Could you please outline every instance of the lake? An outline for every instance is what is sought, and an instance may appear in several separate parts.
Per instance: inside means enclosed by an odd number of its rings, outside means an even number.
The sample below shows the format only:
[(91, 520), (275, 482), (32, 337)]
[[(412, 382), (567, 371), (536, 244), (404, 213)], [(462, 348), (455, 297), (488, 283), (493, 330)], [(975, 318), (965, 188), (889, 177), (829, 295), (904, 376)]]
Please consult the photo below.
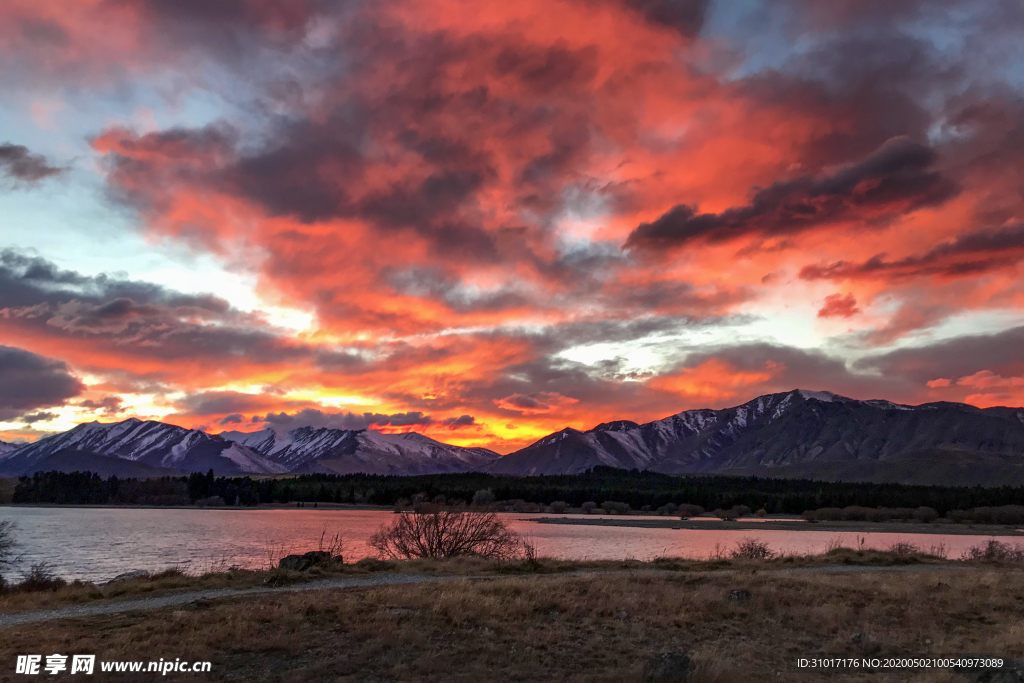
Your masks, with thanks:
[[(381, 510), (251, 509), (231, 510), (190, 509), (1, 507), (0, 518), (16, 522), (22, 570), (37, 562), (47, 562), (56, 573), (68, 579), (103, 581), (131, 569), (159, 570), (176, 565), (193, 572), (234, 565), (262, 569), (284, 554), (316, 549), (322, 533), (342, 533), (346, 543), (345, 558), (352, 561), (374, 554), (367, 540), (381, 525), (393, 521), (394, 513)], [(754, 537), (767, 543), (774, 551), (799, 554), (821, 552), (836, 542), (855, 548), (862, 537), (867, 548), (886, 549), (898, 541), (908, 541), (926, 550), (942, 543), (954, 559), (964, 550), (988, 540), (990, 536), (946, 535), (872, 532), (866, 533), (804, 530), (664, 529), (536, 523), (534, 519), (552, 515), (509, 513), (502, 515), (514, 529), (532, 539), (540, 555), (569, 559), (650, 559), (660, 556), (707, 558), (717, 546), (732, 549), (740, 538)], [(1015, 544), (1022, 539), (1009, 537), (1000, 539)]]

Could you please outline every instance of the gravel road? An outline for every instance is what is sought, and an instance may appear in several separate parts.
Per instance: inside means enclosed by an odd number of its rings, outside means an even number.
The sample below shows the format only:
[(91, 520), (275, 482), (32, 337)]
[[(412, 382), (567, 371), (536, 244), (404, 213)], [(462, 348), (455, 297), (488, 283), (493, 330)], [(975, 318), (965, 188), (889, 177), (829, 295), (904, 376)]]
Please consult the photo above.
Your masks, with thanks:
[(159, 596), (96, 604), (78, 605), (52, 609), (27, 611), (0, 615), (0, 628), (38, 622), (77, 617), (103, 615), (184, 605), (200, 601), (242, 596), (252, 596), (316, 590), (340, 589), (443, 581), (467, 577), (451, 575), (380, 574), (365, 577), (325, 579), (279, 587), (257, 587), (237, 589), (225, 588), (182, 592)]

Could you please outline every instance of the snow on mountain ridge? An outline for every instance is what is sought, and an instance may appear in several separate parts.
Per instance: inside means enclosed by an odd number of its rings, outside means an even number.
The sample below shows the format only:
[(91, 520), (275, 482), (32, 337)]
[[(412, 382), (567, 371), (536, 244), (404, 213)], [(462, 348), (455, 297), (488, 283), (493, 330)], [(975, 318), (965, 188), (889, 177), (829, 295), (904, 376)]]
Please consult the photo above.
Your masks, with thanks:
[(359, 430), (301, 427), (280, 434), (271, 429), (251, 433), (233, 432), (221, 433), (225, 438), (244, 444), (291, 471), (319, 471), (323, 468), (342, 468), (346, 471), (364, 471), (370, 473), (422, 473), (470, 470), (498, 458), (497, 454), (483, 448), (465, 448), (443, 443), (416, 432), (392, 434), (365, 429)]
[(221, 474), (240, 473), (283, 473), (285, 469), (244, 446), (230, 450), (236, 445), (220, 437), (166, 423), (130, 418), (116, 423), (93, 422), (81, 424), (66, 432), (50, 436), (6, 454), (0, 460), (0, 469), (17, 473), (34, 471), (33, 466), (62, 451), (84, 451), (177, 471), (204, 471), (210, 468)]

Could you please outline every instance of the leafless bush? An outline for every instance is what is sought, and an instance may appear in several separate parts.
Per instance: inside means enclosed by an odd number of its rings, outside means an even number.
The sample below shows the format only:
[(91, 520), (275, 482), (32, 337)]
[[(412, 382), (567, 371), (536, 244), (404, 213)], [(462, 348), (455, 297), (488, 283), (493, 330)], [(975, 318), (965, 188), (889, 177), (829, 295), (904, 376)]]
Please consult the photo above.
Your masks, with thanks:
[(1000, 561), (1019, 562), (1024, 561), (1024, 546), (1016, 545), (1012, 546), (994, 539), (991, 539), (985, 543), (968, 549), (961, 554), (961, 559), (967, 561)]
[(31, 592), (50, 591), (57, 590), (67, 585), (65, 580), (55, 575), (51, 568), (44, 562), (40, 562), (32, 565), (29, 571), (15, 588), (20, 592)]
[(338, 532), (329, 537), (327, 535), (327, 529), (322, 531), (318, 547), (318, 552), (328, 552), (334, 561), (341, 562), (345, 552), (346, 546), (345, 540), (343, 534)]
[(393, 524), (382, 526), (370, 539), (369, 543), (382, 557), (397, 558), (447, 558), (463, 556), (476, 556), (494, 559), (510, 560), (524, 556), (524, 543), (521, 537), (507, 528), (506, 524), (494, 513), (443, 510), (425, 514), (402, 513)]
[(732, 553), (732, 558), (741, 559), (768, 560), (774, 557), (776, 553), (770, 549), (767, 543), (749, 537), (740, 540), (737, 544), (736, 548)]
[(581, 509), (584, 514), (590, 514), (598, 507), (596, 502), (591, 501), (587, 501), (582, 504)]
[(904, 541), (899, 541), (889, 546), (888, 552), (898, 557), (911, 557), (922, 553), (920, 548), (912, 543)]
[(0, 520), (0, 571), (13, 565), (15, 561), (14, 553), (17, 546), (17, 543), (14, 536), (15, 526), (13, 522), (9, 520)]
[(710, 551), (707, 559), (711, 561), (725, 560), (730, 558), (730, 554), (727, 550), (727, 548), (719, 543), (716, 543), (713, 550)]
[(568, 506), (565, 501), (553, 501), (549, 506), (550, 512), (558, 514), (564, 513)]
[(715, 509), (712, 514), (717, 517), (725, 521), (734, 521), (739, 518), (739, 514), (733, 509), (726, 510), (722, 509)]

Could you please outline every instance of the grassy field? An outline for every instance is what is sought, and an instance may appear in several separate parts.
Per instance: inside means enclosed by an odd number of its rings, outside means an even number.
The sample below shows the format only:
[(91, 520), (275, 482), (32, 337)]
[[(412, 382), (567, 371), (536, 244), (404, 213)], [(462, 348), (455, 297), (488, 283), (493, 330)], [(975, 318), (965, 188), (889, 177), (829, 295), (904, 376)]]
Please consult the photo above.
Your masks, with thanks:
[[(18, 680), (13, 665), (16, 654), (93, 653), (101, 660), (209, 660), (211, 673), (168, 674), (164, 680), (301, 682), (306, 681), (643, 681), (643, 665), (661, 652), (685, 653), (692, 658), (691, 682), (802, 681), (917, 681), (921, 683), (971, 680), (947, 671), (817, 672), (796, 668), (797, 658), (810, 655), (862, 656), (983, 653), (1024, 656), (1024, 572), (1019, 565), (986, 565), (895, 557), (891, 554), (838, 551), (827, 557), (768, 561), (609, 563), (586, 568), (602, 573), (566, 574), (581, 569), (564, 563), (499, 565), (472, 561), (421, 563), (377, 569), (467, 574), (467, 578), (441, 583), (269, 595), (200, 603), (181, 608), (63, 620), (5, 629), (0, 640), (0, 680)], [(90, 680), (129, 680), (129, 675), (96, 673)], [(857, 565), (892, 566), (893, 570), (857, 571)], [(820, 569), (845, 563), (849, 569), (840, 574)], [(156, 679), (151, 673), (133, 680)]]

